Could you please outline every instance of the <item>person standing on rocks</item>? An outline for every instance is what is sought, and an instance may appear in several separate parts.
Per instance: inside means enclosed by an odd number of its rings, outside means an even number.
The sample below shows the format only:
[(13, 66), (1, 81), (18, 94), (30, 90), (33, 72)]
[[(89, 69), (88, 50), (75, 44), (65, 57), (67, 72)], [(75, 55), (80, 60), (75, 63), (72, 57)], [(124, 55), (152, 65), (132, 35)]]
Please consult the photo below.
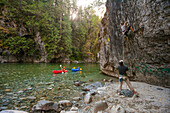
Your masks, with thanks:
[(120, 60), (119, 63), (120, 66), (118, 66), (118, 70), (117, 73), (119, 80), (119, 85), (120, 83), (118, 94), (119, 96), (122, 89), (123, 81), (124, 80), (125, 81), (131, 91), (133, 91), (134, 95), (138, 95), (138, 94), (134, 89), (131, 84), (127, 76), (128, 74), (128, 67), (124, 66), (123, 60)]
[[(133, 26), (129, 26), (127, 22), (122, 22), (121, 25), (121, 27), (123, 35), (125, 35), (127, 40), (128, 40), (128, 33), (130, 29), (134, 32), (133, 28), (131, 27)], [(128, 27), (126, 30), (127, 25)]]

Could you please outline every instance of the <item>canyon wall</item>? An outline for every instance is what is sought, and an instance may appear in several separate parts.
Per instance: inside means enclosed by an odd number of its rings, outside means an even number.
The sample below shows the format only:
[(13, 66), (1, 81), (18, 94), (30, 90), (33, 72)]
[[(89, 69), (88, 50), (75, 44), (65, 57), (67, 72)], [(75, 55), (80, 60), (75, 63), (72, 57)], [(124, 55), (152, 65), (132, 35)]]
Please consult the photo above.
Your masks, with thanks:
[[(168, 87), (170, 86), (169, 78), (170, 72), (170, 22), (169, 24), (170, 18), (170, 4), (169, 0), (107, 0), (106, 5), (106, 11), (104, 17), (101, 22), (100, 39), (99, 41), (100, 45), (100, 68), (103, 73), (116, 77), (117, 77), (115, 71), (119, 60), (124, 59), (125, 65), (128, 66), (130, 74), (128, 75), (131, 80), (143, 81), (149, 83), (158, 85), (162, 85)], [(124, 39), (121, 29), (120, 23), (127, 21), (133, 27), (135, 32), (130, 31), (128, 39)]]

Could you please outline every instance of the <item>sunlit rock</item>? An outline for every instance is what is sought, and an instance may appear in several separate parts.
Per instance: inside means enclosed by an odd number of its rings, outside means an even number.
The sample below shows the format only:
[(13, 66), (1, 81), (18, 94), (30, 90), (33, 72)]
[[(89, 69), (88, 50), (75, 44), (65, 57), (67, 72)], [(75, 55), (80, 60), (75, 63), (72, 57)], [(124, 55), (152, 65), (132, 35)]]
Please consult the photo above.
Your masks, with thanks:
[(72, 111), (78, 111), (78, 107), (73, 107), (69, 110)]
[(91, 94), (89, 93), (85, 95), (84, 98), (84, 102), (85, 104), (89, 104), (92, 100)]
[(25, 99), (31, 100), (35, 100), (37, 98), (33, 96), (30, 96)]
[(58, 102), (60, 104), (64, 106), (68, 107), (72, 106), (72, 103), (68, 100), (62, 100)]
[(79, 97), (74, 97), (73, 99), (74, 101), (78, 101), (82, 99)]

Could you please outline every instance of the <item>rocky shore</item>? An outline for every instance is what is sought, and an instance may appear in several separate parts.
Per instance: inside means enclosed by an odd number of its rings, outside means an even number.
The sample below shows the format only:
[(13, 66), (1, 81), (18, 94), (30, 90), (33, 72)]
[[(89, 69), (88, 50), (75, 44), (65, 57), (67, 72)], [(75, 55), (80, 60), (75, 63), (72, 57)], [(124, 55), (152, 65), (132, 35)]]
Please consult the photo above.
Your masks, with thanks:
[[(170, 89), (158, 86), (148, 84), (140, 82), (131, 82), (136, 91), (139, 93), (139, 97), (137, 97), (133, 98), (133, 94), (128, 88), (126, 84), (123, 84), (123, 89), (120, 96), (117, 95), (117, 91), (119, 83), (118, 82), (114, 82), (110, 81), (105, 81), (105, 85), (103, 85), (99, 82), (96, 82), (92, 84), (85, 86), (84, 87), (84, 83), (80, 82), (76, 82), (73, 84), (77, 87), (82, 87), (82, 92), (80, 92), (79, 96), (77, 96), (69, 100), (64, 100), (57, 102), (55, 102), (47, 100), (41, 100), (37, 102), (37, 104), (32, 107), (32, 113), (85, 113), (136, 113), (165, 113), (169, 112), (170, 104), (170, 100), (169, 96), (170, 92)], [(0, 113), (26, 113), (25, 111), (9, 110), (2, 110)]]

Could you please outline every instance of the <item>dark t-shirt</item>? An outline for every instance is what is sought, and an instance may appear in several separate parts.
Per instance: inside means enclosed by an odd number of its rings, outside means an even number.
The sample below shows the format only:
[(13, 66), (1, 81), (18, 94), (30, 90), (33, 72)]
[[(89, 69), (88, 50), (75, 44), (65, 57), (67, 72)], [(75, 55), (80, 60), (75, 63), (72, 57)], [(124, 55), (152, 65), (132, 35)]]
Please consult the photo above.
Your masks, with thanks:
[(128, 71), (128, 67), (124, 66), (118, 66), (119, 73), (120, 75), (124, 75), (127, 76), (126, 70), (127, 71)]

